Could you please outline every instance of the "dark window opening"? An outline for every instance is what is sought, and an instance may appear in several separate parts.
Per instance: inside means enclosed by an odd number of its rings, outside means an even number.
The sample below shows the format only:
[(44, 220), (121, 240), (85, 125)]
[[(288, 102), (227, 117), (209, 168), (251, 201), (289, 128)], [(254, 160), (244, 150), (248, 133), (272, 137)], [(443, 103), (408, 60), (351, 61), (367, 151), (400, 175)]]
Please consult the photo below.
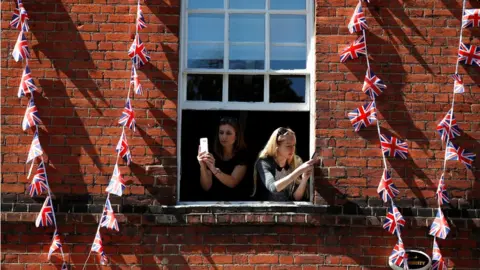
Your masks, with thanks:
[(257, 201), (257, 199), (249, 196), (253, 189), (253, 165), (259, 153), (263, 148), (267, 142), (272, 132), (279, 127), (289, 127), (295, 131), (297, 140), (296, 153), (304, 160), (309, 159), (309, 148), (310, 116), (309, 112), (288, 112), (266, 111), (212, 111), (182, 110), (181, 153), (180, 201), (212, 201), (209, 197), (209, 193), (203, 190), (200, 184), (200, 171), (198, 162), (196, 157), (200, 138), (204, 137), (208, 137), (210, 151), (213, 151), (213, 144), (218, 123), (221, 117), (228, 116), (237, 118), (244, 131), (245, 141), (247, 145), (247, 162), (248, 166), (246, 175), (238, 186), (239, 194), (237, 201)]

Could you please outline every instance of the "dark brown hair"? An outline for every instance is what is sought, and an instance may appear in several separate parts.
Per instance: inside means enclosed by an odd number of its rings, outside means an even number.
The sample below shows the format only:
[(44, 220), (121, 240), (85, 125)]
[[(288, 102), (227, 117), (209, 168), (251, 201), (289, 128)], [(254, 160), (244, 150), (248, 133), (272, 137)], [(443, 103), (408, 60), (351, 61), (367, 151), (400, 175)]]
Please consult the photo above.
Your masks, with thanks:
[(220, 143), (219, 136), (219, 132), (220, 126), (225, 125), (230, 125), (235, 131), (235, 135), (236, 139), (234, 144), (233, 147), (233, 154), (235, 155), (237, 152), (246, 148), (246, 145), (244, 140), (243, 131), (240, 126), (238, 122), (235, 118), (231, 117), (225, 117), (221, 118), (217, 127), (217, 131), (215, 136), (214, 149), (214, 153), (218, 156), (222, 158), (223, 158), (223, 151), (222, 146)]

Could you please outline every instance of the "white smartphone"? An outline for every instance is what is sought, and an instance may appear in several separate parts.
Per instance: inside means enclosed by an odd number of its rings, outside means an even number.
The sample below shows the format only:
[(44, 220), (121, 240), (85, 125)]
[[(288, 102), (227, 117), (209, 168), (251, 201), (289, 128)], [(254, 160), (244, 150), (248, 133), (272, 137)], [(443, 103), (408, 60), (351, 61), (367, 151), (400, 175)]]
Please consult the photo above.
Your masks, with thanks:
[(208, 149), (208, 138), (200, 138), (200, 153), (204, 153), (203, 152), (207, 153), (209, 152)]

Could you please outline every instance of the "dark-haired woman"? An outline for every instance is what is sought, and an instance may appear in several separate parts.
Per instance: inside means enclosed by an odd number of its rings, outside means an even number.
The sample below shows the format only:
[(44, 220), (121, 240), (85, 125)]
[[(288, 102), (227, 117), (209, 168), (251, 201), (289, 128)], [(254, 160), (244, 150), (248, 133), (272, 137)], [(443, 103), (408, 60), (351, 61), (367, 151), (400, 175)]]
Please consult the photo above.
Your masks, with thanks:
[(215, 138), (213, 153), (203, 152), (198, 154), (197, 159), (200, 165), (200, 183), (202, 188), (208, 193), (207, 198), (208, 201), (242, 201), (249, 197), (247, 193), (237, 187), (243, 179), (247, 170), (247, 164), (246, 148), (243, 137), (243, 132), (235, 118), (225, 117), (220, 120)]

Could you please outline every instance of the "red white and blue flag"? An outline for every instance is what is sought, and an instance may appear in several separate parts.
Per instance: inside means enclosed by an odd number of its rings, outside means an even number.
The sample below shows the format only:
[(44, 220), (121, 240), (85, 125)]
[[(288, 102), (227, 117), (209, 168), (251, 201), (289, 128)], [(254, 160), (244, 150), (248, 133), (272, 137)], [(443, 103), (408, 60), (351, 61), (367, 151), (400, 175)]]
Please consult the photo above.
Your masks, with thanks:
[(119, 169), (118, 164), (116, 164), (110, 181), (109, 184), (106, 189), (106, 192), (117, 195), (118, 196), (122, 196), (124, 190), (126, 186), (123, 178)]
[(430, 228), (430, 230), (429, 234), (433, 236), (438, 237), (442, 239), (446, 238), (450, 230), (448, 223), (442, 212), (441, 208), (438, 208), (437, 214)]
[(113, 209), (109, 200), (108, 198), (106, 201), (105, 207), (101, 221), (101, 222), (100, 226), (109, 229), (119, 231), (119, 229), (118, 222), (115, 216)]
[(448, 270), (446, 263), (442, 255), (436, 240), (436, 238), (434, 238), (433, 250), (432, 255), (432, 270)]
[(442, 140), (447, 141), (447, 135), (449, 140), (450, 140), (461, 135), (461, 131), (454, 116), (452, 109), (450, 109), (444, 117), (439, 123), (437, 126), (437, 131), (440, 135)]
[(394, 206), (388, 208), (386, 218), (383, 225), (384, 229), (386, 229), (389, 233), (393, 234), (398, 233), (396, 234), (400, 234), (401, 230), (405, 224), (406, 222), (396, 206)]
[(50, 260), (51, 256), (53, 253), (54, 252), (62, 247), (61, 240), (59, 235), (57, 231), (55, 229), (55, 233), (54, 231), (52, 242), (50, 246), (48, 256), (48, 260)]
[(28, 105), (27, 106), (22, 123), (22, 129), (25, 131), (30, 128), (37, 125), (42, 124), (42, 122), (39, 117), (39, 113), (35, 104), (33, 98), (31, 98)]
[(348, 112), (348, 116), (356, 132), (357, 132), (363, 127), (367, 127), (373, 125), (373, 124), (376, 120), (376, 111), (375, 102), (373, 101), (371, 102), (366, 104), (360, 107), (349, 113)]
[(471, 170), (473, 165), (473, 161), (475, 160), (476, 155), (459, 146), (454, 145), (450, 140), (447, 146), (447, 155), (446, 159), (449, 160), (460, 160), (467, 168)]
[(384, 202), (388, 202), (388, 200), (391, 200), (396, 197), (399, 193), (399, 191), (394, 184), (391, 178), (391, 176), (387, 169), (384, 169), (381, 180), (380, 179), (379, 185), (377, 189), (377, 193), (378, 192), (380, 197)]
[(137, 34), (128, 52), (128, 56), (133, 59), (132, 60), (134, 64), (137, 68), (141, 67), (151, 60), (147, 50), (146, 49), (144, 44), (141, 40), (138, 34)]
[(91, 249), (92, 252), (95, 252), (100, 254), (102, 255), (106, 254), (104, 252), (103, 244), (100, 233), (98, 232), (97, 232), (92, 246)]
[(32, 77), (30, 68), (29, 68), (28, 64), (27, 64), (24, 69), (17, 94), (18, 98), (21, 98), (22, 96), (26, 96), (26, 94), (31, 94), (35, 91), (37, 90)]
[(43, 150), (40, 143), (38, 135), (38, 131), (37, 130), (34, 134), (34, 135), (28, 155), (26, 163), (28, 163), (32, 160), (33, 160), (37, 157), (42, 155), (43, 154)]
[(379, 77), (375, 75), (373, 71), (370, 70), (372, 69), (367, 69), (367, 70), (362, 89), (363, 92), (368, 95), (373, 99), (381, 94), (387, 87)]
[(363, 11), (361, 2), (359, 2), (356, 7), (354, 12), (349, 22), (348, 27), (350, 33), (359, 32), (368, 28), (364, 12)]
[(450, 203), (449, 202), (449, 198), (446, 187), (444, 178), (444, 174), (443, 173), (439, 181), (436, 193), (438, 204), (439, 206)]
[(366, 45), (365, 40), (363, 36), (360, 36), (352, 43), (341, 52), (340, 56), (340, 60), (342, 63), (345, 62), (350, 59), (357, 59), (361, 54), (366, 55)]
[(454, 93), (457, 94), (463, 93), (465, 92), (464, 83), (462, 77), (458, 74), (453, 74), (452, 77), (454, 80)]
[(401, 238), (399, 238), (397, 243), (391, 253), (389, 257), (389, 261), (393, 264), (400, 267), (404, 266), (405, 263), (406, 265), (407, 259), (407, 255), (405, 251), (403, 242)]
[(118, 122), (121, 125), (129, 128), (135, 131), (135, 123), (136, 123), (135, 119), (135, 115), (133, 109), (131, 105), (131, 102), (129, 98), (128, 97), (124, 108), (124, 109), (120, 118)]
[(143, 88), (140, 82), (138, 74), (136, 70), (135, 65), (132, 65), (131, 77), (130, 84), (133, 84), (135, 94), (140, 95), (142, 95), (143, 91)]
[(30, 58), (30, 53), (28, 45), (28, 42), (24, 34), (24, 32), (20, 32), (16, 43), (12, 52), (12, 55), (15, 61), (18, 62), (25, 59)]
[(463, 28), (480, 27), (480, 9), (465, 9), (462, 19), (462, 26)]
[(36, 173), (33, 177), (31, 184), (29, 187), (29, 193), (31, 197), (37, 196), (40, 195), (48, 190), (47, 179), (45, 166), (43, 161), (38, 165)]
[(381, 135), (380, 137), (381, 141), (381, 147), (385, 157), (399, 157), (403, 159), (407, 159), (408, 149), (408, 144), (405, 142), (395, 137), (382, 134)]
[(138, 6), (137, 11), (137, 21), (136, 26), (137, 24), (137, 30), (140, 30), (146, 28), (147, 26), (143, 12), (140, 6)]
[(477, 46), (466, 44), (462, 42), (461, 42), (458, 53), (458, 61), (461, 62), (463, 61), (466, 65), (480, 66), (480, 48)]
[(54, 226), (54, 216), (52, 202), (50, 196), (48, 196), (45, 201), (36, 219), (35, 223), (36, 227), (43, 227)]
[(121, 138), (117, 144), (116, 149), (117, 152), (119, 152), (120, 157), (125, 161), (127, 165), (130, 165), (131, 161), (132, 161), (131, 152), (130, 152), (126, 136), (124, 132), (122, 132)]
[(25, 9), (21, 0), (19, 0), (17, 4), (18, 4), (18, 8), (15, 9), (13, 13), (12, 19), (9, 25), (13, 28), (20, 30), (24, 32), (28, 32), (29, 30), (28, 22), (29, 18), (26, 9)]

